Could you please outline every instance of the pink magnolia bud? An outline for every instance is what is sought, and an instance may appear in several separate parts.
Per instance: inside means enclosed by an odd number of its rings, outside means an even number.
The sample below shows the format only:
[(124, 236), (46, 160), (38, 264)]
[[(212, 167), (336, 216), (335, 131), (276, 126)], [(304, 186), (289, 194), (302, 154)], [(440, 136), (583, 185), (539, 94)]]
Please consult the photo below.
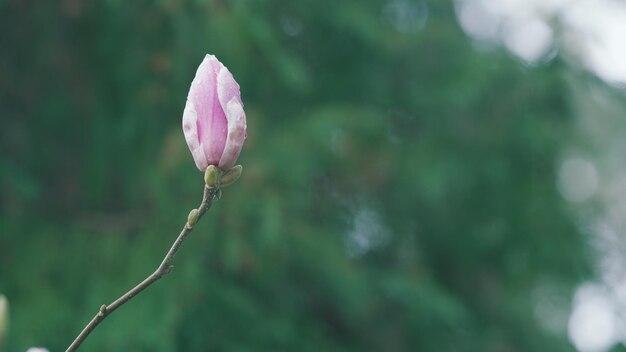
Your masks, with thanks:
[(183, 129), (186, 141), (195, 161), (196, 166), (203, 172), (210, 165), (214, 165), (223, 170), (228, 170), (233, 167), (239, 155), (246, 137), (246, 118), (240, 95), (240, 87), (226, 67), (214, 55), (206, 55), (203, 61), (200, 65), (192, 82), (183, 115)]

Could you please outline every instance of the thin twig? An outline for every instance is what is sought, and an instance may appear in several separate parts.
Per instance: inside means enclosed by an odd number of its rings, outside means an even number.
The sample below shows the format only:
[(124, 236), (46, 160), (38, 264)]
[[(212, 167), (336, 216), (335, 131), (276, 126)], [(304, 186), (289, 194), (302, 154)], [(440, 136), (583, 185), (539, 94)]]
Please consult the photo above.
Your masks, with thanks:
[[(167, 274), (171, 272), (173, 268), (172, 261), (182, 243), (195, 225), (187, 222), (179, 235), (174, 242), (161, 263), (155, 271), (140, 283), (129, 291), (108, 305), (102, 305), (97, 313), (67, 349), (66, 352), (76, 351), (93, 330), (111, 313), (152, 284)], [(198, 219), (210, 208), (214, 200), (218, 199), (220, 191), (218, 187), (210, 188), (205, 186), (202, 202), (198, 210)]]

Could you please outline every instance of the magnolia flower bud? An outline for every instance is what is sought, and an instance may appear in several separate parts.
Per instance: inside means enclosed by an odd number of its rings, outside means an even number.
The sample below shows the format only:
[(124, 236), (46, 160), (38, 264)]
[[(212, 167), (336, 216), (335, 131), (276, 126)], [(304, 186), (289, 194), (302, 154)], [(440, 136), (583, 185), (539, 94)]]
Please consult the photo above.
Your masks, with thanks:
[(203, 61), (200, 65), (192, 82), (183, 115), (183, 129), (186, 141), (194, 159), (196, 165), (202, 172), (210, 165), (214, 165), (223, 170), (228, 170), (233, 167), (239, 155), (246, 137), (246, 117), (240, 95), (240, 87), (226, 67), (214, 55), (206, 55)]
[(8, 305), (8, 301), (4, 295), (0, 294), (0, 350), (8, 327), (8, 309), (9, 309)]

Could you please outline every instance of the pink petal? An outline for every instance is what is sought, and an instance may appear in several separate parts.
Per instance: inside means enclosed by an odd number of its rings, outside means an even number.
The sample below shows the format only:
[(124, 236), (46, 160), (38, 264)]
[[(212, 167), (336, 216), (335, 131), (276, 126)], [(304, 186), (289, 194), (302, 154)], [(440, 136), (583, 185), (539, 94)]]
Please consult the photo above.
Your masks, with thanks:
[(228, 134), (223, 154), (217, 166), (223, 170), (228, 170), (233, 167), (242, 149), (246, 136), (246, 117), (242, 105), (236, 97), (234, 97), (227, 103), (226, 114), (228, 121)]
[(236, 98), (240, 105), (243, 107), (243, 104), (240, 97), (240, 86), (235, 80), (228, 68), (224, 66), (219, 71), (217, 77), (217, 89), (219, 101), (225, 112), (228, 104), (233, 98)]
[(225, 145), (227, 133), (227, 122), (225, 114), (219, 102), (219, 98), (217, 92), (217, 74), (224, 66), (212, 55), (206, 55), (203, 61), (200, 65), (192, 82), (188, 97), (195, 107), (197, 114), (197, 132), (200, 145), (205, 153), (207, 165), (216, 165), (220, 159)]
[(183, 123), (182, 123), (185, 139), (194, 159), (196, 165), (200, 171), (204, 171), (208, 165), (205, 154), (199, 142), (197, 127), (197, 113), (193, 103), (188, 100), (185, 107), (183, 115)]

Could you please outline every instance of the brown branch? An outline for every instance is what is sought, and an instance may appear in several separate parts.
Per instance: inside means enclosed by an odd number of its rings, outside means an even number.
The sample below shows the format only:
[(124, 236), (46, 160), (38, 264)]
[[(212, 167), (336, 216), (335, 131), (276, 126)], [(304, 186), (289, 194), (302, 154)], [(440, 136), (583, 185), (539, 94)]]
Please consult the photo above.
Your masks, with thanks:
[(173, 268), (172, 261), (182, 243), (192, 230), (197, 221), (211, 206), (214, 200), (219, 199), (220, 190), (219, 187), (210, 188), (205, 186), (204, 191), (203, 198), (200, 206), (197, 210), (197, 218), (190, 215), (189, 219), (160, 264), (154, 273), (150, 275), (140, 283), (129, 291), (108, 305), (102, 305), (97, 313), (67, 349), (66, 352), (76, 351), (93, 330), (111, 313), (152, 284), (167, 274), (171, 272)]

